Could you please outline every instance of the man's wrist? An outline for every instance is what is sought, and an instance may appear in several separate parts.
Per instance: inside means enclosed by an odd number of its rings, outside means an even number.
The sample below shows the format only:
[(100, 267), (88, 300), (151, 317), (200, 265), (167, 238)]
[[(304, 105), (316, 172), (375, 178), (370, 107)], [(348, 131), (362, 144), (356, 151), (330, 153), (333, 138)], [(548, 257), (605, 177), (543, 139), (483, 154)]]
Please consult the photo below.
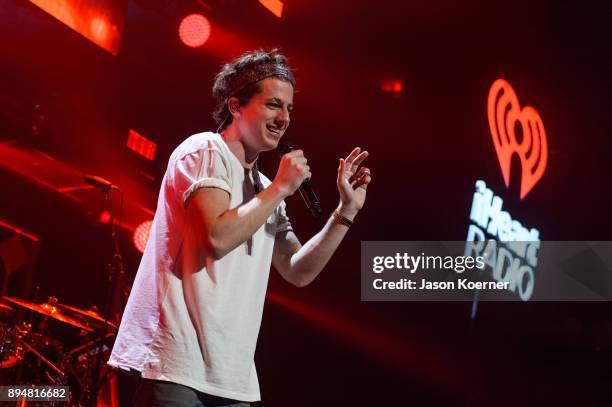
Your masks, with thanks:
[(343, 216), (337, 211), (339, 210), (335, 210), (332, 215), (332, 216), (334, 223), (336, 223), (340, 225), (343, 225), (349, 228), (353, 225), (354, 222)]
[(285, 189), (281, 187), (277, 183), (273, 181), (269, 186), (269, 187), (272, 192), (273, 196), (280, 198), (282, 200), (286, 198), (290, 195), (288, 190)]
[(336, 211), (339, 215), (347, 219), (352, 222), (353, 222), (359, 210), (355, 208), (340, 203)]

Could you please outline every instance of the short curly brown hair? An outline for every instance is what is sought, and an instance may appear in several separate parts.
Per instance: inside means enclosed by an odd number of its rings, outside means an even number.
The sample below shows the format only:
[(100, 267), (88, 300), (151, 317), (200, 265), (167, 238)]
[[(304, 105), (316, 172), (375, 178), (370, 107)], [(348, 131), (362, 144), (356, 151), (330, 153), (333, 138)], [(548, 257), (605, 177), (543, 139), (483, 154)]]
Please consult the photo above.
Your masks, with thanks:
[(276, 49), (270, 51), (258, 50), (245, 53), (231, 62), (224, 65), (220, 72), (216, 75), (212, 91), (217, 103), (216, 107), (212, 114), (221, 131), (231, 124), (233, 118), (230, 113), (227, 101), (231, 97), (236, 97), (241, 107), (249, 102), (253, 95), (262, 91), (260, 80), (269, 77), (276, 77), (290, 83), (295, 87), (296, 83), (291, 70), (287, 63), (287, 58)]

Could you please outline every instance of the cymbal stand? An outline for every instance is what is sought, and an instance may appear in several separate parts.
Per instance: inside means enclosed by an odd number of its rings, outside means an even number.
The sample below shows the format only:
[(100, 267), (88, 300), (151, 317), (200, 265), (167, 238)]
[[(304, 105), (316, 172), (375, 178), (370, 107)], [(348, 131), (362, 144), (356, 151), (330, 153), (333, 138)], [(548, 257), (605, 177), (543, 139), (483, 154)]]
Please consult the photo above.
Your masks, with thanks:
[[(18, 339), (18, 342), (26, 348), (27, 348), (29, 352), (33, 353), (36, 357), (59, 375), (61, 384), (62, 382), (63, 384), (66, 378), (66, 374), (58, 367), (33, 347), (24, 340)], [(56, 384), (58, 383), (53, 383)]]
[[(112, 311), (114, 317), (117, 300), (120, 296), (119, 290), (124, 286), (123, 280), (125, 275), (123, 262), (119, 246), (115, 219), (112, 215), (112, 204), (110, 200), (112, 188), (109, 185), (105, 190), (105, 198), (108, 202), (109, 210), (111, 214), (111, 235), (113, 247), (113, 252), (112, 259), (108, 266), (109, 273), (110, 289), (102, 316), (106, 318), (103, 325), (99, 331), (98, 339), (94, 339), (99, 343), (96, 350), (96, 361), (91, 376), (93, 385), (86, 404), (95, 407), (99, 389), (102, 382), (99, 377), (99, 375), (102, 365), (104, 343), (109, 331), (108, 316)], [(119, 223), (121, 223), (123, 214), (123, 194), (120, 190), (121, 198), (119, 217)]]

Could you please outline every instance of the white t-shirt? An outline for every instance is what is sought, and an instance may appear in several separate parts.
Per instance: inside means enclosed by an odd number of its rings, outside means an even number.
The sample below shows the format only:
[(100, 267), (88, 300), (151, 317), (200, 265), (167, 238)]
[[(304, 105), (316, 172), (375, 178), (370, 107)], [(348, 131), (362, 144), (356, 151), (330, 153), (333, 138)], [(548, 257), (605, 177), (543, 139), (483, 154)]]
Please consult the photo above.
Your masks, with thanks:
[[(110, 366), (141, 371), (144, 378), (175, 382), (209, 394), (244, 401), (260, 401), (259, 385), (253, 358), (260, 326), (276, 232), (291, 230), (283, 202), (251, 238), (217, 261), (207, 257), (199, 246), (187, 217), (186, 204), (193, 192), (202, 187), (220, 188), (230, 193), (230, 208), (237, 207), (253, 198), (252, 179), (219, 135), (214, 133), (200, 133), (187, 138), (172, 154), (162, 184), (149, 239), (138, 270), (109, 362)], [(262, 174), (262, 186), (266, 187), (272, 182)]]

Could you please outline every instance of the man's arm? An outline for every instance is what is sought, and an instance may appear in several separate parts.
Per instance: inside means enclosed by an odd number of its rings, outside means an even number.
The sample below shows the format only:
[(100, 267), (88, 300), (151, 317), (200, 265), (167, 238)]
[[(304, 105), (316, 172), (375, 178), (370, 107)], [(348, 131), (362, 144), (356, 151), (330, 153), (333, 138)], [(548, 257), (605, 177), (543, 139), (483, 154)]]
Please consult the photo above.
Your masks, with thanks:
[(187, 215), (196, 232), (201, 238), (201, 243), (207, 255), (215, 259), (219, 259), (250, 238), (268, 218), (283, 199), (294, 193), (304, 179), (310, 177), (310, 172), (305, 159), (301, 150), (296, 150), (283, 156), (276, 177), (270, 186), (262, 191), (247, 203), (229, 210), (230, 197), (227, 192), (216, 188), (201, 188), (194, 192), (187, 203)]
[(273, 259), (273, 264), (285, 280), (298, 287), (304, 287), (314, 280), (330, 259), (344, 237), (349, 227), (339, 223), (331, 216), (322, 229), (307, 242), (302, 246), (295, 234), (291, 231), (278, 233), (275, 240)]
[[(346, 234), (349, 227), (337, 221), (332, 215), (321, 230), (302, 246), (295, 234), (291, 231), (278, 233), (276, 237), (273, 256), (273, 265), (286, 280), (299, 287), (303, 287), (313, 281), (322, 270), (333, 254)], [(347, 158), (340, 160), (337, 182), (340, 196), (340, 203), (336, 211), (341, 216), (352, 221), (363, 206), (365, 199), (367, 186), (372, 179), (368, 168), (359, 168), (360, 164), (369, 154), (365, 151), (361, 153), (359, 148), (355, 148)]]

